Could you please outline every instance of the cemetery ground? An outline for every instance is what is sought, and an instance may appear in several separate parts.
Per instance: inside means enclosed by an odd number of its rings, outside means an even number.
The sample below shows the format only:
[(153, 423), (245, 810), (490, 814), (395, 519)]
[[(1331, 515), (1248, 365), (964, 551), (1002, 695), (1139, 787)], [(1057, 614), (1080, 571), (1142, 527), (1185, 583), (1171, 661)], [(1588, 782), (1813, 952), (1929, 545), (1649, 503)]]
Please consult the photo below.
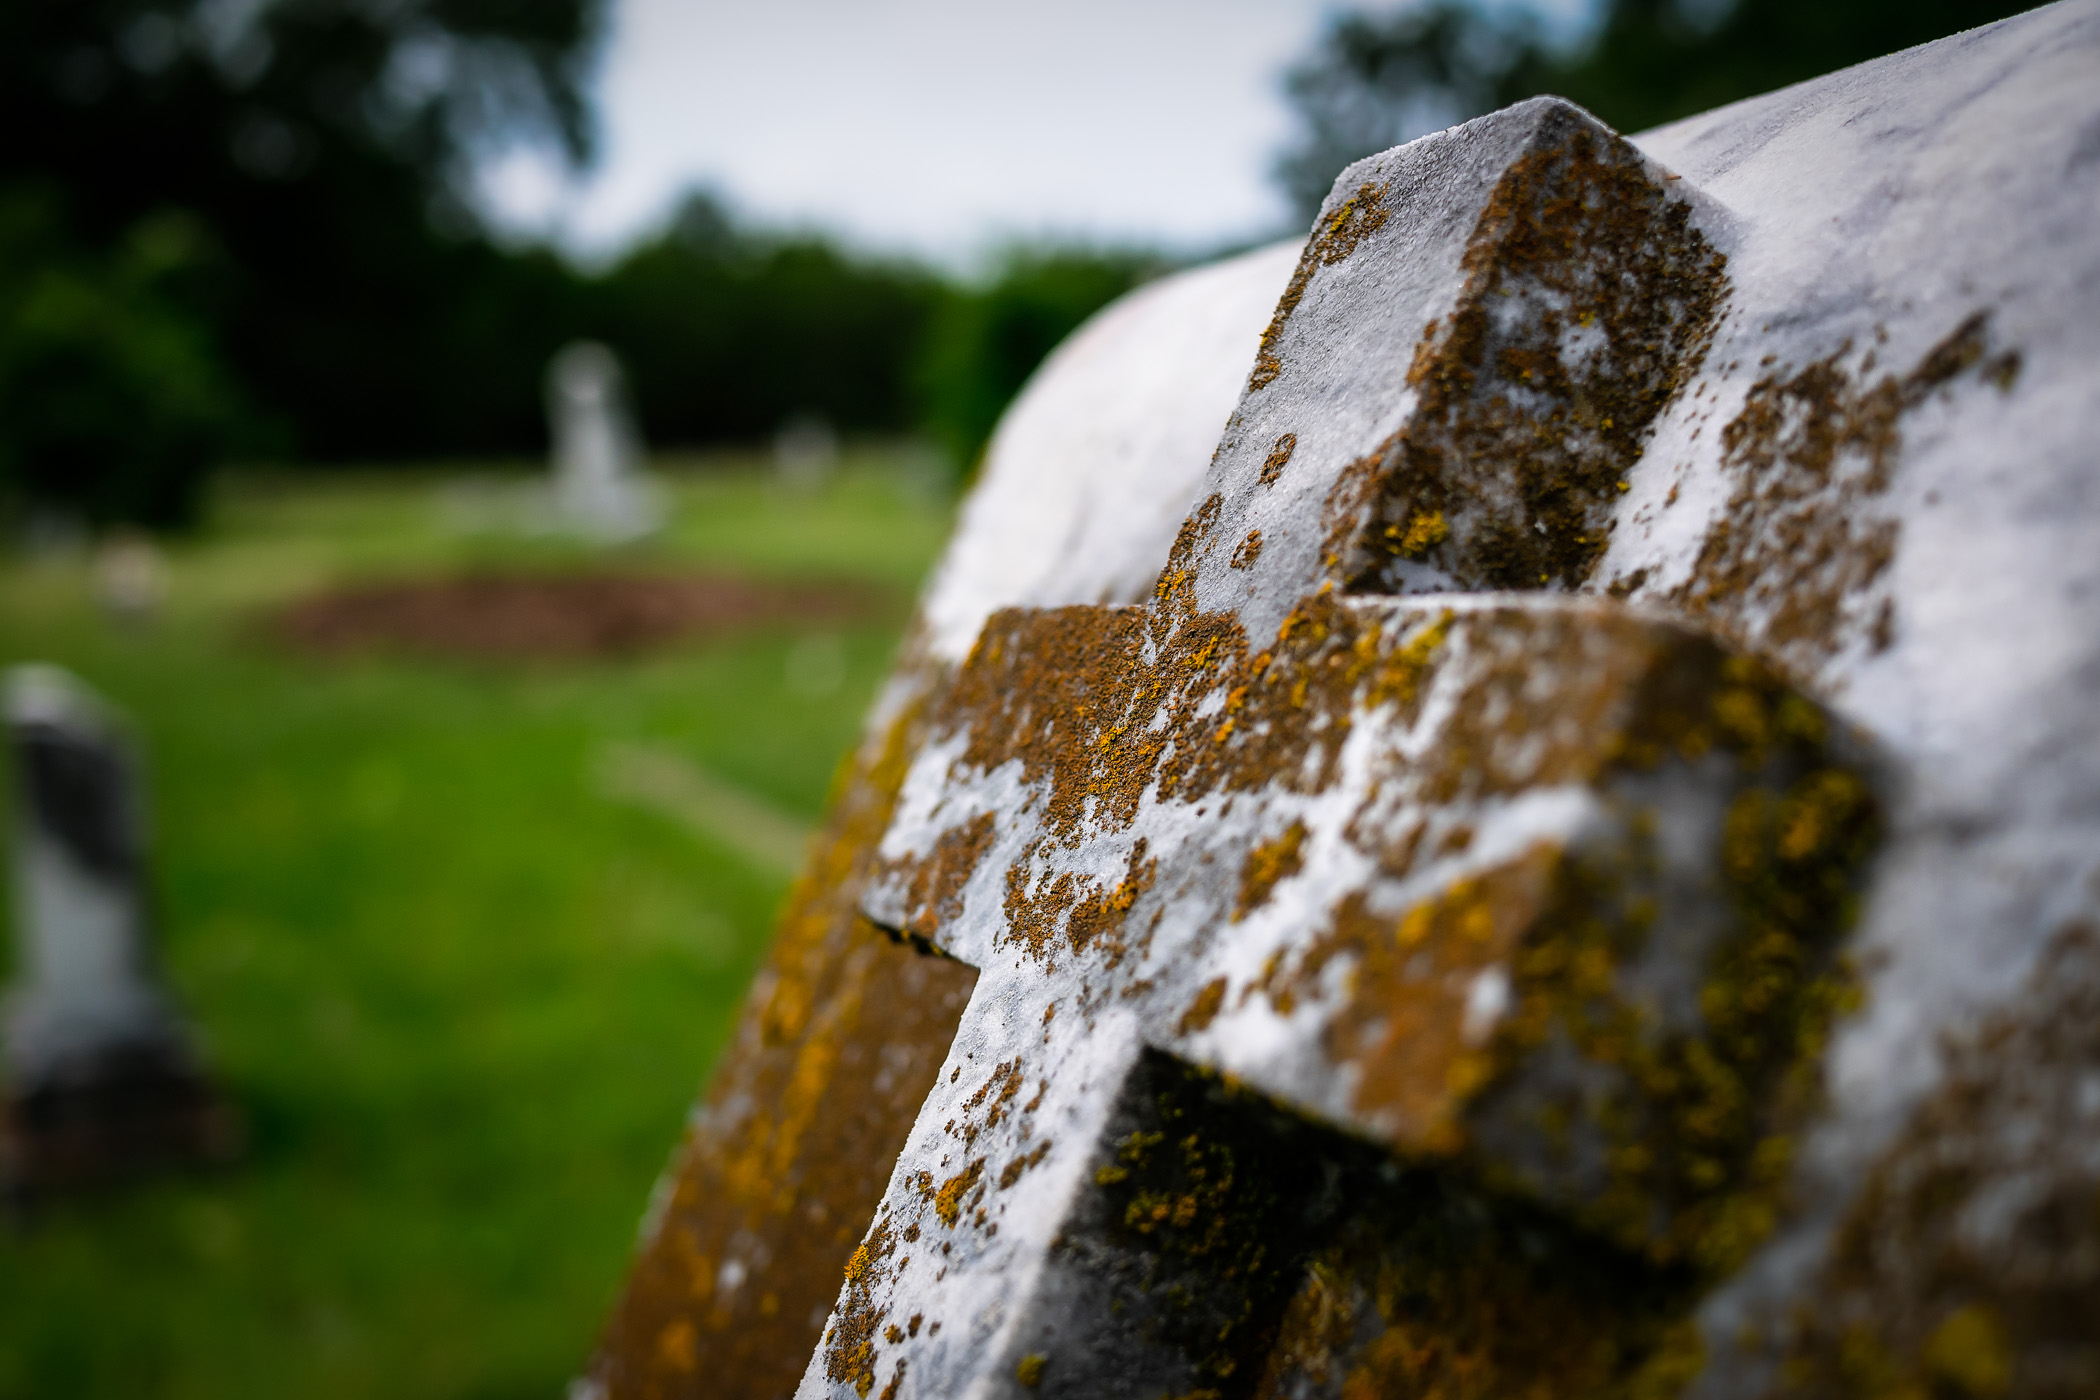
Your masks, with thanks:
[[(153, 618), (126, 622), (97, 606), (86, 557), (0, 560), (0, 663), (45, 659), (71, 668), (129, 712), (146, 742), (164, 968), (250, 1128), (246, 1158), (226, 1171), (126, 1186), (41, 1207), (26, 1230), (0, 1232), (0, 1396), (549, 1396), (581, 1365), (619, 1285), (645, 1196), (725, 1035), (790, 877), (797, 827), (813, 822), (949, 522), (949, 501), (919, 486), (903, 454), (857, 452), (827, 484), (798, 494), (772, 482), (756, 460), (706, 459), (663, 474), (672, 523), (651, 543), (610, 551), (503, 527), (524, 482), (437, 472), (250, 476), (229, 481), (205, 533), (169, 548), (166, 598)], [(425, 647), (302, 648), (269, 620), (297, 601), (361, 582), (495, 575), (515, 584), (585, 571), (637, 576), (705, 572), (715, 590), (814, 585), (817, 602), (645, 648), (570, 648), (565, 656), (463, 655)]]

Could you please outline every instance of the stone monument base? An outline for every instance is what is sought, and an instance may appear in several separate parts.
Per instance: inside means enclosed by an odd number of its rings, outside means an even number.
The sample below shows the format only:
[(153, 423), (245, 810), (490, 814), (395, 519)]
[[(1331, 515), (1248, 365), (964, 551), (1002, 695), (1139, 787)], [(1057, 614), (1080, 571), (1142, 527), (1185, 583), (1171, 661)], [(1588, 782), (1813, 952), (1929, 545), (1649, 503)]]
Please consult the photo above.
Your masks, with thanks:
[(188, 1054), (160, 1046), (110, 1048), (78, 1059), (28, 1085), (8, 1086), (0, 1113), (0, 1188), (17, 1205), (43, 1193), (112, 1181), (167, 1167), (223, 1165), (239, 1156), (246, 1135), (242, 1117)]

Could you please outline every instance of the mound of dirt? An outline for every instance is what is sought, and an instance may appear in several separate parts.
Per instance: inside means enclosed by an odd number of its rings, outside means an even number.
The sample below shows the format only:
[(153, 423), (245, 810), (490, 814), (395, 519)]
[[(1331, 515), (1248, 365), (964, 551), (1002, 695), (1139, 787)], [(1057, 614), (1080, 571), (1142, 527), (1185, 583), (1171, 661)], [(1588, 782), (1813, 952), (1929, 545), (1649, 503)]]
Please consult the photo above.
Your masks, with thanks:
[(696, 637), (786, 624), (841, 623), (868, 614), (881, 599), (872, 590), (839, 584), (778, 584), (714, 574), (476, 574), (449, 578), (364, 585), (324, 593), (286, 607), (267, 620), (270, 635), (299, 650), (327, 654), (367, 651), (402, 651), (508, 659), (624, 655)]

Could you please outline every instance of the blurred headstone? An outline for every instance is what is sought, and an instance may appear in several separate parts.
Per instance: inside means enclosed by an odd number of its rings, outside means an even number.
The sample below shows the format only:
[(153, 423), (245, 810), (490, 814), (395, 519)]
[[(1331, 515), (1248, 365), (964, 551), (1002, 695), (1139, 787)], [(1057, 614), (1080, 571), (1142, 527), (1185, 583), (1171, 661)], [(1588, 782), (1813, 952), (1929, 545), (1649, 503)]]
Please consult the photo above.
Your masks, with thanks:
[[(908, 1397), (1805, 1396), (2072, 1397), (2100, 1386), (2100, 488), (2100, 253), (2091, 206), (2100, 114), (2100, 0), (2074, 0), (1629, 139), (1542, 97), (1361, 161), (1338, 179), (1266, 321), (1237, 329), (1236, 405), (1211, 417), (1210, 452), (1135, 453), (1113, 430), (1208, 399), (1210, 359), (1156, 355), (1207, 313), (1113, 306), (1049, 361), (1002, 428), (709, 1093), (645, 1218), (642, 1248), (581, 1393), (904, 1400)], [(1041, 451), (1099, 427), (1099, 453)]]
[(24, 553), (33, 559), (57, 560), (76, 555), (83, 551), (89, 542), (89, 532), (83, 521), (73, 514), (47, 508), (31, 509), (23, 525), (22, 542)]
[(577, 532), (614, 541), (636, 538), (655, 529), (661, 522), (661, 506), (644, 473), (642, 448), (618, 359), (606, 345), (585, 341), (569, 344), (551, 359), (547, 375), (547, 405), (551, 431), (555, 505), (562, 524)]
[(796, 490), (812, 491), (821, 487), (836, 469), (839, 455), (839, 437), (829, 421), (819, 415), (805, 414), (790, 418), (776, 435), (774, 447), (775, 469), (782, 482)]
[(167, 566), (160, 550), (150, 535), (125, 530), (112, 535), (98, 546), (92, 564), (97, 601), (110, 615), (124, 621), (142, 621), (156, 614), (167, 591)]
[(133, 741), (109, 707), (66, 671), (33, 664), (7, 672), (5, 702), (14, 771), (13, 877), (17, 975), (7, 999), (5, 1031), (6, 1119), (0, 1138), (0, 1171), (17, 1194), (113, 1176), (154, 1164), (223, 1160), (238, 1148), (238, 1120), (216, 1089), (155, 968), (142, 780)]

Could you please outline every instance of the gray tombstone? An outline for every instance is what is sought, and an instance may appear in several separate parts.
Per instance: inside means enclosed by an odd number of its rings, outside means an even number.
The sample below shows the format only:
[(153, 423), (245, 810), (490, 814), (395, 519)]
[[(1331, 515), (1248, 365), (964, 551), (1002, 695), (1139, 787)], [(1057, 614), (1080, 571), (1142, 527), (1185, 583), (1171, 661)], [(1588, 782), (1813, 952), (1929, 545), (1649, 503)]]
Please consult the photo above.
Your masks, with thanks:
[(109, 1175), (152, 1162), (221, 1159), (234, 1149), (239, 1131), (230, 1109), (212, 1087), (195, 1046), (153, 970), (141, 776), (133, 744), (110, 708), (71, 675), (52, 666), (14, 667), (6, 678), (6, 712), (15, 770), (14, 892), (18, 966), (5, 1017), (6, 1117), (0, 1136), (0, 1176), (15, 1193)]
[(578, 341), (563, 348), (549, 363), (546, 391), (551, 436), (555, 502), (560, 521), (567, 529), (610, 540), (630, 539), (649, 533), (660, 523), (661, 509), (643, 474), (642, 451), (619, 362), (611, 350), (596, 342)]
[(780, 480), (792, 489), (803, 491), (820, 489), (837, 468), (840, 448), (838, 434), (827, 418), (816, 414), (801, 414), (788, 419), (776, 435), (774, 449), (775, 469)]

